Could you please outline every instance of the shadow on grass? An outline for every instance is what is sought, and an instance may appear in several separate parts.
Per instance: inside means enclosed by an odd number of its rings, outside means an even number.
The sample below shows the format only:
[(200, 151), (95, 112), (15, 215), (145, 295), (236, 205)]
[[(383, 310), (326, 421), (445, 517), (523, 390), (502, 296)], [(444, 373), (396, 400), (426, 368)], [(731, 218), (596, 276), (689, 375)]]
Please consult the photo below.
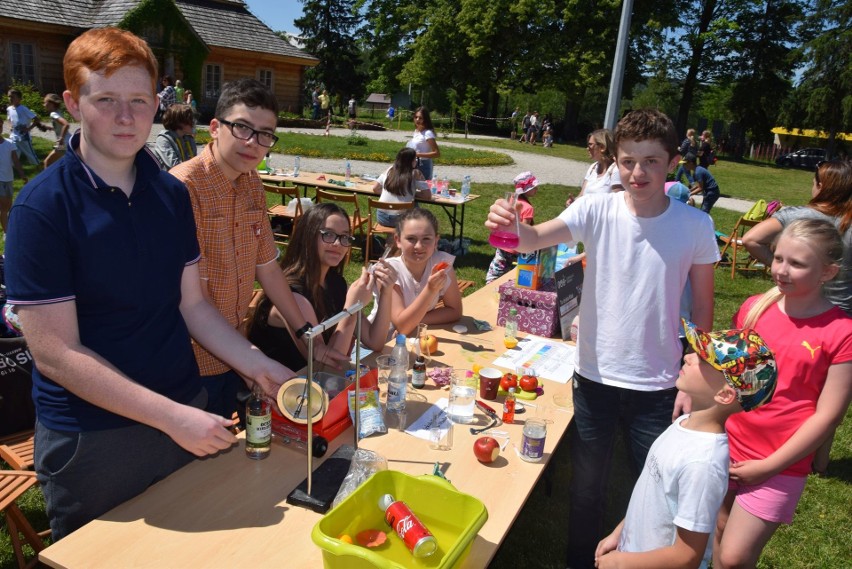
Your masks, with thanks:
[[(489, 569), (513, 569), (518, 567), (553, 568), (563, 569), (566, 565), (569, 494), (568, 489), (571, 473), (567, 432), (553, 454), (546, 470), (537, 483), (506, 537), (489, 565)], [(629, 473), (628, 459), (622, 437), (617, 435), (608, 492), (608, 502), (605, 513), (604, 532), (608, 534), (622, 519), (627, 508), (634, 482)]]
[(852, 484), (852, 458), (848, 457), (843, 457), (839, 459), (832, 459), (829, 463), (827, 471), (824, 477), (841, 481), (847, 484)]

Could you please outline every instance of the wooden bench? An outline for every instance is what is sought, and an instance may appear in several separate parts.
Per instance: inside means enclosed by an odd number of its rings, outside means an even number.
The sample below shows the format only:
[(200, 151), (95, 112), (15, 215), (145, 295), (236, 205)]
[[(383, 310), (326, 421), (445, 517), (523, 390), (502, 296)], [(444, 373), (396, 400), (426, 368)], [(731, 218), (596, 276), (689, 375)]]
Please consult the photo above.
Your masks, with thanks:
[(11, 466), (14, 470), (28, 470), (32, 468), (34, 463), (34, 430), (25, 431), (0, 439), (0, 458)]
[[(458, 285), (458, 289), (461, 294), (464, 295), (464, 292), (469, 288), (475, 286), (475, 282), (470, 280), (463, 280), (461, 279), (457, 281)], [(436, 304), (435, 308), (440, 308), (444, 306), (443, 300), (441, 300)]]

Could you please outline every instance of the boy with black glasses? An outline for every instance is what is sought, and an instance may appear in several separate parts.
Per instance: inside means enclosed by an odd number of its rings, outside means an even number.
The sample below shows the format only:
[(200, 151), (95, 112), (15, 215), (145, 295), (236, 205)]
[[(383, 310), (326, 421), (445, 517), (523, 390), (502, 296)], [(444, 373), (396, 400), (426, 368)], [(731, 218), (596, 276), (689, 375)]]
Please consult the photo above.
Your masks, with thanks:
[[(300, 339), (314, 323), (306, 322), (276, 261), (278, 253), (266, 212), (265, 191), (255, 169), (278, 140), (276, 133), (278, 106), (274, 94), (264, 85), (254, 79), (241, 79), (224, 85), (209, 130), (212, 140), (200, 155), (174, 168), (169, 172), (186, 184), (190, 194), (202, 259), (199, 265), (202, 287), (211, 303), (220, 311), (234, 328), (238, 328), (246, 316), (256, 279)], [(196, 343), (193, 347), (209, 398), (207, 410), (227, 417), (239, 408), (237, 394), (243, 383), (242, 378), (225, 363)], [(346, 361), (349, 357), (327, 348), (322, 342), (315, 342), (315, 355), (328, 361)]]

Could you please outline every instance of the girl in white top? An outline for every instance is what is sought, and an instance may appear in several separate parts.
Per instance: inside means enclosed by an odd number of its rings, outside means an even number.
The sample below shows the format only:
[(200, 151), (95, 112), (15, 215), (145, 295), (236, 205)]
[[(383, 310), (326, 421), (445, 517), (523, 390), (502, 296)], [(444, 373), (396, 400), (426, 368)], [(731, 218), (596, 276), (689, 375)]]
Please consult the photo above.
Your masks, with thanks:
[(614, 142), (612, 134), (608, 129), (598, 129), (589, 134), (587, 148), (590, 156), (594, 161), (589, 168), (585, 177), (578, 197), (587, 194), (607, 193), (623, 190), (618, 169), (615, 163), (614, 152)]
[[(410, 335), (421, 323), (432, 324), (444, 324), (458, 321), (462, 315), (462, 303), (456, 276), (452, 266), (455, 256), (437, 250), (438, 234), (438, 221), (431, 212), (423, 208), (411, 208), (400, 216), (395, 235), (396, 246), (401, 250), (401, 256), (387, 259), (388, 263), (397, 273), (398, 277), (392, 291), (391, 321), (399, 333)], [(439, 300), (443, 300), (443, 307), (435, 308)]]
[[(623, 191), (619, 171), (615, 161), (615, 148), (614, 139), (611, 131), (607, 129), (598, 129), (589, 134), (587, 141), (587, 150), (591, 158), (595, 160), (590, 166), (583, 181), (578, 197), (591, 194), (604, 194), (612, 192)], [(584, 262), (586, 256), (585, 252), (578, 255), (571, 256), (567, 261), (568, 265), (578, 262)], [(565, 244), (560, 244), (559, 247), (570, 251), (576, 248), (576, 242)], [(568, 208), (574, 201), (574, 197), (570, 194), (565, 204)]]
[(71, 135), (69, 122), (63, 117), (61, 111), (62, 99), (58, 94), (52, 93), (45, 95), (43, 102), (45, 109), (48, 111), (56, 137), (56, 142), (53, 149), (44, 161), (44, 166), (45, 170), (51, 164), (63, 156)]
[[(379, 200), (383, 202), (404, 203), (413, 202), (418, 191), (428, 197), (429, 189), (418, 189), (418, 182), (423, 182), (423, 175), (416, 167), (417, 162), (415, 150), (407, 147), (400, 150), (397, 155), (393, 166), (389, 167), (377, 180), (373, 188), (374, 193), (380, 194)], [(383, 225), (392, 227), (396, 225), (399, 215), (398, 213), (390, 210), (377, 210), (377, 221)]]
[(440, 151), (438, 147), (434, 130), (429, 111), (426, 107), (420, 107), (414, 112), (415, 131), (413, 136), (406, 146), (415, 150), (418, 161), (418, 169), (422, 172), (424, 179), (428, 180), (432, 179), (433, 165), (432, 160), (440, 156)]

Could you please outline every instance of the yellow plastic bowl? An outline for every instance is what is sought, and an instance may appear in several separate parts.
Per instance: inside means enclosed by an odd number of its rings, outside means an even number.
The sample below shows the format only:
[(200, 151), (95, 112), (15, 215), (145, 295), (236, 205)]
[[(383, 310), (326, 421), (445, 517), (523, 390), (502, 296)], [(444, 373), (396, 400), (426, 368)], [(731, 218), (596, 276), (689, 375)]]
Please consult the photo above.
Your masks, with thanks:
[[(446, 568), (456, 567), (469, 552), (471, 544), (489, 516), (484, 504), (476, 498), (460, 492), (444, 479), (431, 475), (415, 477), (400, 472), (387, 470), (376, 473), (319, 521), (312, 530), (312, 539), (322, 550), (325, 569), (396, 568), (402, 569), (413, 567)], [(379, 509), (379, 497), (388, 493), (405, 502), (435, 537), (439, 548), (432, 556), (420, 559), (414, 558), (404, 543), (384, 521), (384, 512)], [(378, 529), (388, 532), (388, 541), (378, 548), (370, 549), (341, 541), (337, 537), (343, 534), (353, 536), (366, 529)]]

